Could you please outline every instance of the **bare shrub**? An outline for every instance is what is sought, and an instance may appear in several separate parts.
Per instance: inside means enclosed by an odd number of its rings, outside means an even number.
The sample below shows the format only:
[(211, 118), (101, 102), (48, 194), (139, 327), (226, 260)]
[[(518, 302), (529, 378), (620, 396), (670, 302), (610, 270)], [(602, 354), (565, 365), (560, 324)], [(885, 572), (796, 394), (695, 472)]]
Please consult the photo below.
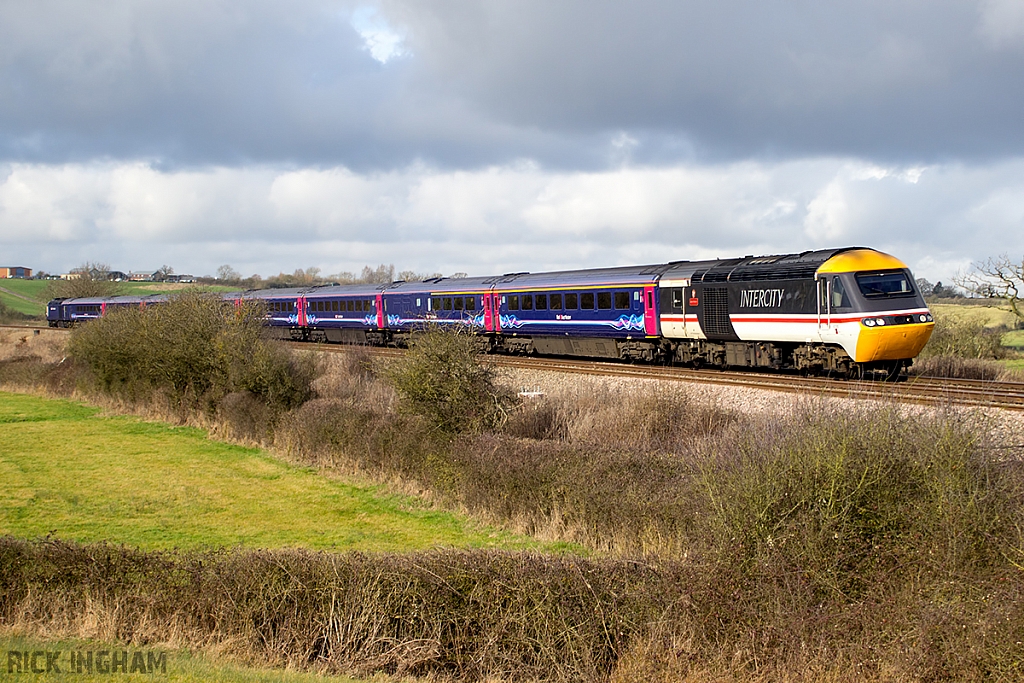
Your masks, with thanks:
[(911, 375), (916, 376), (958, 379), (983, 380), (995, 380), (1000, 378), (1004, 371), (1001, 365), (995, 361), (953, 356), (931, 356), (921, 359), (917, 359), (909, 371)]
[(261, 444), (268, 442), (272, 438), (278, 414), (268, 404), (246, 390), (227, 394), (220, 402), (218, 409), (218, 416), (228, 438), (246, 442)]
[(798, 569), (817, 600), (854, 599), (906, 572), (930, 573), (934, 579), (983, 574), (1003, 563), (1002, 556), (1009, 548), (993, 541), (1012, 537), (1013, 520), (1019, 512), (1020, 474), (1010, 475), (979, 448), (977, 430), (958, 415), (918, 414), (909, 419), (905, 409), (895, 404), (873, 409), (837, 408), (814, 404), (784, 423), (765, 424), (754, 434), (736, 435), (732, 446), (716, 448), (703, 463), (695, 492), (703, 498), (702, 543), (713, 542), (711, 551), (765, 580), (764, 573), (780, 575)]
[(542, 398), (540, 399), (524, 401), (521, 405), (511, 412), (507, 420), (501, 429), (502, 433), (518, 438), (547, 440), (546, 439), (564, 440), (568, 438), (569, 423), (568, 423), (569, 411), (563, 400)]
[(0, 537), (0, 623), (51, 637), (97, 638), (136, 645), (171, 642), (189, 648), (213, 647), (264, 664), (362, 674), (419, 675), (433, 680), (582, 681), (703, 681), (1013, 680), (1019, 671), (1019, 642), (1024, 636), (1024, 580), (1015, 569), (982, 580), (970, 575), (928, 586), (914, 579), (914, 567), (892, 581), (890, 590), (858, 600), (815, 600), (801, 587), (802, 571), (789, 570), (787, 591), (775, 581), (749, 582), (729, 563), (628, 560), (613, 561), (490, 551), (444, 550), (406, 555), (316, 553), (296, 550), (147, 553), (123, 547), (18, 540)]
[(309, 397), (316, 370), (312, 357), (295, 355), (284, 347), (265, 338), (262, 318), (263, 312), (258, 302), (235, 306), (215, 296), (186, 291), (157, 306), (116, 310), (73, 331), (68, 346), (69, 356), (89, 368), (98, 388), (107, 393), (132, 401), (146, 400), (156, 393), (165, 393), (186, 411), (206, 406), (214, 408), (222, 397), (233, 392), (245, 391), (279, 410), (298, 405)]
[(386, 367), (386, 377), (398, 392), (408, 410), (425, 418), (437, 429), (446, 433), (473, 431), (499, 423), (503, 419), (512, 400), (509, 394), (500, 390), (495, 383), (493, 371), (479, 362), (479, 341), (475, 335), (462, 331), (433, 328), (417, 337), (406, 354)]
[(133, 643), (167, 642), (173, 637), (186, 646), (225, 645), (272, 664), (362, 673), (419, 674), (466, 680), (598, 680), (608, 675), (620, 650), (636, 630), (658, 613), (644, 587), (659, 583), (658, 574), (641, 564), (483, 551), (440, 551), (406, 556), (314, 553), (299, 551), (244, 551), (205, 553), (147, 553), (109, 546), (80, 546), (55, 542), (31, 543), (0, 538), (0, 616), (5, 623), (63, 625), (63, 632)]
[(1000, 343), (1005, 329), (986, 328), (982, 320), (938, 315), (931, 337), (921, 352), (920, 359), (926, 359), (932, 357), (955, 357), (971, 359), (997, 359), (1004, 358), (1008, 352)]

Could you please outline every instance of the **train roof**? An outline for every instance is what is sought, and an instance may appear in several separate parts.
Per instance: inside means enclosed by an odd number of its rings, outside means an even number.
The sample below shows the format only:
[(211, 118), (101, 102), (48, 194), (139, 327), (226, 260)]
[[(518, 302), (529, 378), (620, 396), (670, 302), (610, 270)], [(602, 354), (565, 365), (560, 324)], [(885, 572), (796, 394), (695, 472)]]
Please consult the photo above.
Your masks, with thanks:
[(653, 283), (658, 280), (666, 268), (665, 264), (647, 265), (534, 273), (514, 274), (493, 279), (495, 287), (500, 290), (531, 289), (553, 287), (624, 286)]
[(444, 277), (432, 278), (421, 281), (402, 281), (393, 283), (388, 289), (388, 294), (417, 294), (471, 292), (485, 291), (491, 288), (494, 276), (481, 277), (449, 278)]
[(502, 291), (564, 287), (626, 286), (655, 282), (668, 265), (662, 264), (650, 265), (545, 272), (537, 273), (521, 272), (492, 276), (460, 278), (433, 278), (420, 282), (405, 282), (395, 283), (389, 288), (388, 293), (449, 293), (486, 291), (492, 288)]
[(664, 274), (665, 279), (689, 279), (693, 282), (713, 283), (720, 282), (762, 280), (779, 280), (813, 278), (819, 267), (835, 255), (843, 252), (863, 248), (859, 247), (845, 247), (843, 248), (809, 251), (793, 254), (755, 256), (749, 255), (741, 258), (698, 261), (683, 261), (670, 263)]
[(389, 285), (374, 283), (364, 284), (334, 285), (325, 285), (303, 289), (303, 295), (309, 298), (348, 296), (357, 296), (372, 297), (389, 287)]

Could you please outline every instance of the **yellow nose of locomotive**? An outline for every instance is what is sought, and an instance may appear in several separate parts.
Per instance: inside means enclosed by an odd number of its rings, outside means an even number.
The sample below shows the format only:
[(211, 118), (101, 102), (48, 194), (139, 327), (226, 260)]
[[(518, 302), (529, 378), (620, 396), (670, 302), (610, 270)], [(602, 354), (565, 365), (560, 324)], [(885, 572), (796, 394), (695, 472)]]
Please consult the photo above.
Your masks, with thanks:
[(855, 362), (863, 362), (910, 359), (917, 356), (930, 338), (934, 327), (934, 321), (901, 325), (868, 327), (862, 324), (860, 329), (856, 346)]

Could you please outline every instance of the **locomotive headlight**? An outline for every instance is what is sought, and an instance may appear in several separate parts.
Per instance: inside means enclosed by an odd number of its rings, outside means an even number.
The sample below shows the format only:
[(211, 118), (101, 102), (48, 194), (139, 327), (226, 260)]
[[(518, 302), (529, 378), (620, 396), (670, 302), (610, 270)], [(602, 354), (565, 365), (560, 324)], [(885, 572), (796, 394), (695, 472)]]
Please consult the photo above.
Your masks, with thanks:
[(869, 318), (862, 321), (865, 326), (870, 327), (874, 327), (876, 324), (875, 320)]
[(876, 318), (875, 321), (878, 326), (883, 326), (887, 323), (886, 322), (884, 318)]
[(927, 322), (928, 316), (924, 314), (920, 314), (922, 315), (919, 315), (919, 319), (921, 323)]

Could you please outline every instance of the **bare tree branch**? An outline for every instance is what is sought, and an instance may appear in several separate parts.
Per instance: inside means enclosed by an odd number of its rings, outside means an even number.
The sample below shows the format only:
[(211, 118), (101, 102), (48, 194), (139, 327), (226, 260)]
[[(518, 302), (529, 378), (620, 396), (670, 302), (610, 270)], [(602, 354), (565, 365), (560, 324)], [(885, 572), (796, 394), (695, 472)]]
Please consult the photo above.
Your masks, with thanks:
[(1008, 255), (1004, 254), (997, 257), (991, 257), (980, 263), (974, 263), (968, 273), (959, 275), (954, 279), (957, 285), (978, 296), (986, 298), (1000, 298), (1004, 300), (1013, 314), (1020, 320), (1024, 321), (1024, 303), (1021, 299), (1021, 295), (1024, 290), (1024, 257), (1018, 262), (1012, 261)]

